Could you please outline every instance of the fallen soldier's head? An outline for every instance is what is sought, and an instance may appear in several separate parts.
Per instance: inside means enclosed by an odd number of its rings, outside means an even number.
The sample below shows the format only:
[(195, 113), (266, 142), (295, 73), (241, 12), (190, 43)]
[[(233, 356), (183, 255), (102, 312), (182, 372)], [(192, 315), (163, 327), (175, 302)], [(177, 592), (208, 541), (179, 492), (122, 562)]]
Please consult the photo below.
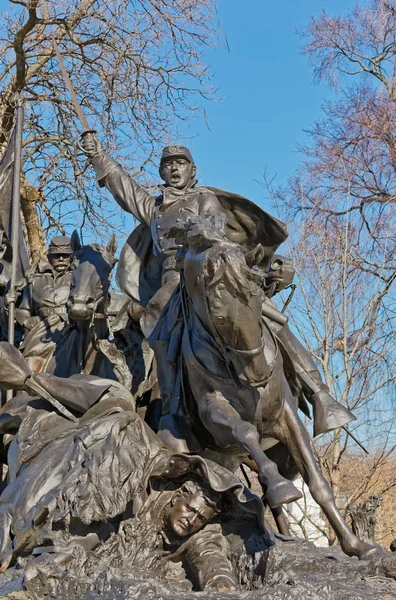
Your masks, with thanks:
[(220, 495), (206, 487), (193, 481), (187, 481), (182, 486), (173, 496), (170, 505), (170, 509), (167, 513), (164, 520), (164, 528), (180, 537), (185, 537), (197, 532), (205, 526), (205, 524), (219, 512), (218, 507), (220, 500)]

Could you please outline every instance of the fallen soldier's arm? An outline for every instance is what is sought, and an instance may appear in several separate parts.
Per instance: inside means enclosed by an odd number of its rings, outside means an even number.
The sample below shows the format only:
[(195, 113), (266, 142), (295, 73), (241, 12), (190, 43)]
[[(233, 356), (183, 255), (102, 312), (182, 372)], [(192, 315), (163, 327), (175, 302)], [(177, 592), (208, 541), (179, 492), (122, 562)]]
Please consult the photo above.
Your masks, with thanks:
[(226, 540), (222, 533), (221, 528), (219, 524), (213, 524), (207, 526), (202, 530), (193, 536), (188, 544), (184, 553), (184, 559), (197, 582), (200, 590), (213, 589), (222, 592), (232, 591), (236, 589), (236, 583), (232, 572), (232, 568), (227, 556)]

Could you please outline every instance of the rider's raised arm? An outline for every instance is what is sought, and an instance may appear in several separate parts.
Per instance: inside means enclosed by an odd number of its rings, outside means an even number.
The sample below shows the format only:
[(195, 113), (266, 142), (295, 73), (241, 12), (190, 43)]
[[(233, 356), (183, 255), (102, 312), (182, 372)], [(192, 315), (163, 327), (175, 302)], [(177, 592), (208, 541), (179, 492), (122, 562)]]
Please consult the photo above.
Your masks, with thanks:
[(144, 223), (149, 226), (155, 205), (155, 198), (150, 194), (131, 177), (126, 173), (119, 163), (118, 163), (102, 150), (100, 143), (92, 133), (83, 137), (82, 146), (95, 170), (96, 177), (100, 187), (105, 187), (108, 189), (122, 209), (132, 214), (139, 222)]

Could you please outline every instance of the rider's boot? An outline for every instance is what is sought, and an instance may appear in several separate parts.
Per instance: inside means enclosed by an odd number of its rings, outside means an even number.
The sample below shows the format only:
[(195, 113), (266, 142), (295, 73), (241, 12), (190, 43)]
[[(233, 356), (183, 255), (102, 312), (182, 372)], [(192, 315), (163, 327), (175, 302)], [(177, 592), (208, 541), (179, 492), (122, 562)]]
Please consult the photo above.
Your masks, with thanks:
[(334, 430), (356, 419), (352, 412), (333, 398), (330, 394), (328, 389), (321, 379), (319, 372), (317, 370), (307, 373), (298, 373), (304, 385), (304, 389), (307, 400), (313, 406), (314, 436)]
[(318, 370), (308, 351), (301, 343), (291, 331), (287, 324), (277, 330), (276, 334), (282, 343), (292, 361), (297, 377), (301, 384), (305, 395), (308, 401), (313, 407), (314, 427), (314, 434), (315, 436), (338, 428), (357, 418), (349, 410), (338, 402), (330, 395), (328, 387), (324, 383)]
[(175, 372), (174, 365), (167, 361), (167, 355), (169, 344), (168, 340), (157, 340), (151, 344), (155, 356), (158, 382), (160, 391), (162, 406), (162, 415), (170, 413), (171, 408), (171, 402), (175, 379)]

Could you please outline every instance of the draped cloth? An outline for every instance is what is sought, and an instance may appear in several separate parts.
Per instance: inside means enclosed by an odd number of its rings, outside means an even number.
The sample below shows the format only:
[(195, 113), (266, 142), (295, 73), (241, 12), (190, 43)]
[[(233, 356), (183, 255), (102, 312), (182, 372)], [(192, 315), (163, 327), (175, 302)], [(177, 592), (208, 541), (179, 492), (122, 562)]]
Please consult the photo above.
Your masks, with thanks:
[(260, 499), (249, 492), (236, 476), (216, 463), (194, 455), (174, 454), (143, 421), (135, 411), (133, 397), (119, 386), (111, 389), (74, 424), (54, 412), (49, 412), (40, 405), (36, 408), (32, 400), (13, 444), (12, 454), (16, 455), (19, 468), (16, 478), (8, 486), (0, 497), (0, 546), (4, 553), (11, 551), (17, 555), (22, 549), (31, 548), (49, 540), (56, 544), (66, 544), (67, 528), (58, 525), (68, 523), (72, 519), (89, 526), (94, 523), (103, 522), (123, 513), (131, 501), (135, 514), (154, 499), (158, 493), (158, 485), (152, 488), (153, 479), (160, 483), (160, 489), (174, 480), (197, 479), (214, 491), (225, 494), (245, 511), (256, 517), (260, 527), (264, 528), (263, 507)]

